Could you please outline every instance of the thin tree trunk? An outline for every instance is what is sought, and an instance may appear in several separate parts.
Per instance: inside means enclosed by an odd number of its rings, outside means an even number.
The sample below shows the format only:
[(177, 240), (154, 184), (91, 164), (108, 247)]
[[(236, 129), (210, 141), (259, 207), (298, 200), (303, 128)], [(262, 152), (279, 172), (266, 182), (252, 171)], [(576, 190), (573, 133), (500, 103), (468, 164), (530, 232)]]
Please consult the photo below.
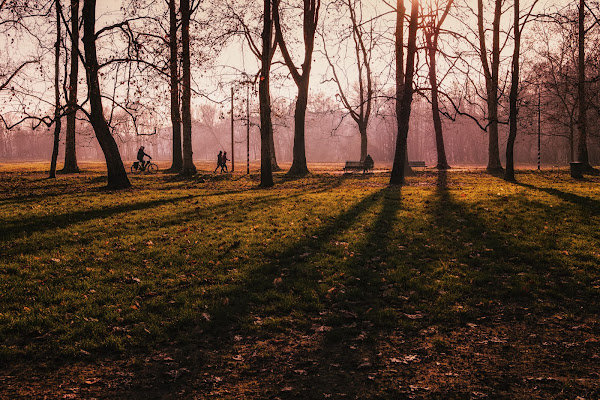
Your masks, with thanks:
[(180, 5), (182, 20), (182, 83), (183, 87), (182, 100), (183, 143), (182, 144), (183, 158), (182, 175), (189, 176), (196, 173), (196, 168), (193, 162), (192, 141), (191, 101), (191, 79), (190, 42), (190, 4), (189, 0), (181, 0)]
[(514, 47), (512, 63), (511, 89), (509, 96), (510, 109), (509, 112), (509, 133), (506, 150), (506, 167), (504, 179), (511, 182), (515, 182), (514, 167), (514, 146), (517, 134), (517, 122), (518, 110), (517, 103), (518, 97), (519, 75), (520, 40), (521, 32), (519, 24), (519, 0), (514, 0)]
[[(394, 161), (389, 183), (400, 185), (405, 182), (405, 167), (408, 163), (407, 156), (407, 142), (413, 94), (414, 65), (416, 52), (416, 37), (418, 25), (418, 11), (419, 7), (418, 0), (413, 0), (411, 7), (411, 16), (409, 26), (408, 46), (407, 50), (406, 73), (398, 70), (398, 57), (396, 62), (397, 72), (397, 85), (396, 94), (401, 96), (396, 99), (396, 110), (398, 126), (398, 131)], [(396, 33), (396, 57), (404, 55), (402, 51), (398, 51), (403, 47), (402, 23), (398, 26), (399, 19), (403, 19), (404, 10), (399, 0)], [(405, 79), (401, 84), (398, 80), (399, 76)]]
[(437, 80), (436, 58), (437, 48), (437, 44), (431, 39), (431, 35), (428, 35), (429, 39), (428, 39), (429, 67), (429, 77), (431, 88), (431, 99), (432, 115), (436, 140), (437, 160), (436, 168), (445, 170), (450, 168), (447, 161), (443, 135), (443, 130), (439, 108), (439, 94)]
[(272, 164), (272, 159), (270, 150), (270, 138), (272, 139), (273, 128), (272, 128), (270, 99), (269, 86), (270, 79), (271, 49), (272, 28), (271, 9), (271, 0), (264, 0), (264, 25), (262, 35), (261, 72), (259, 83), (259, 97), (261, 125), (261, 186), (266, 187), (273, 187)]
[(272, 114), (269, 115), (269, 120), (271, 121), (270, 128), (268, 143), (270, 151), (271, 163), (271, 169), (273, 172), (282, 170), (281, 169), (277, 162), (276, 155), (274, 139), (274, 134), (272, 122)]
[(78, 79), (79, 55), (79, 0), (71, 0), (70, 8), (71, 18), (71, 54), (69, 84), (69, 92), (67, 106), (66, 126), (65, 149), (65, 155), (64, 166), (61, 172), (66, 173), (75, 173), (80, 172), (77, 162), (76, 149), (76, 123)]
[(589, 170), (590, 168), (587, 146), (587, 107), (585, 81), (586, 80), (585, 71), (585, 12), (585, 0), (579, 0), (579, 6), (578, 29), (578, 97), (579, 115), (578, 122), (579, 134), (577, 150), (577, 160), (583, 164), (584, 168)]
[(444, 170), (451, 168), (448, 164), (445, 149), (442, 124), (441, 119), (441, 114), (439, 108), (439, 88), (437, 80), (437, 64), (436, 60), (438, 48), (438, 41), (441, 28), (453, 4), (453, 0), (448, 0), (444, 11), (439, 21), (437, 19), (438, 11), (431, 9), (431, 27), (425, 29), (426, 48), (429, 59), (429, 77), (431, 88), (431, 98), (432, 116), (436, 141), (437, 161), (436, 168)]
[(60, 135), (61, 126), (60, 109), (60, 84), (59, 79), (60, 75), (59, 71), (60, 55), (61, 27), (61, 8), (60, 0), (55, 0), (56, 16), (56, 32), (55, 55), (55, 103), (54, 122), (55, 126), (53, 138), (53, 149), (51, 159), (51, 163), (49, 175), (49, 178), (56, 178), (56, 168), (58, 155)]
[(112, 189), (120, 189), (127, 188), (131, 186), (121, 158), (117, 144), (111, 134), (108, 124), (104, 118), (98, 74), (99, 67), (97, 58), (96, 47), (96, 34), (95, 30), (96, 12), (96, 0), (84, 0), (83, 10), (82, 11), (84, 32), (83, 40), (85, 55), (85, 65), (88, 90), (88, 94), (90, 105), (90, 121), (92, 125), (96, 136), (104, 155), (106, 162), (108, 177), (108, 187)]
[(488, 162), (487, 169), (489, 172), (496, 173), (503, 170), (500, 160), (498, 125), (498, 90), (500, 57), (500, 23), (502, 8), (502, 0), (495, 0), (494, 20), (492, 28), (493, 32), (492, 55), (492, 63), (490, 68), (487, 57), (487, 47), (485, 43), (485, 30), (483, 18), (483, 0), (478, 0), (478, 28), (480, 44), (480, 57), (482, 62), (486, 83), (486, 99), (488, 110)]
[(181, 121), (179, 85), (177, 43), (177, 17), (175, 0), (169, 0), (169, 8), (170, 22), (169, 39), (170, 55), (169, 59), (170, 75), (170, 107), (172, 127), (172, 164), (168, 171), (172, 172), (181, 172), (183, 165), (181, 127)]

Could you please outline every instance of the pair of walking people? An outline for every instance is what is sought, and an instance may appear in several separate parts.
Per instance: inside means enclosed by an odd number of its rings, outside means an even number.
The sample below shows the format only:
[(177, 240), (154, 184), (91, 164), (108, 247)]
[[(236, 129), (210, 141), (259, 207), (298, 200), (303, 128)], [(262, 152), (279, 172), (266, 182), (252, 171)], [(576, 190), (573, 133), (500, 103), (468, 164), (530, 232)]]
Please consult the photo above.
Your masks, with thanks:
[(227, 152), (220, 151), (217, 157), (217, 165), (213, 173), (216, 173), (220, 166), (222, 172), (228, 172), (227, 161), (230, 161), (227, 157)]

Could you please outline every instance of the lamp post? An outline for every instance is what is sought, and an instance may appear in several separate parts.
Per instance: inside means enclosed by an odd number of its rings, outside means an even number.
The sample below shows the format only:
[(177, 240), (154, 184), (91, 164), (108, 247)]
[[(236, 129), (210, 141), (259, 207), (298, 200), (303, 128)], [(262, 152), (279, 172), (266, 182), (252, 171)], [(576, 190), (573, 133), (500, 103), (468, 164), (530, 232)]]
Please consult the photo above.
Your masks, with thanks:
[(537, 125), (538, 131), (537, 145), (538, 155), (538, 163), (537, 168), (539, 172), (541, 169), (541, 90), (539, 84), (538, 86), (538, 122), (537, 120), (538, 127)]
[(246, 114), (247, 136), (247, 174), (250, 174), (249, 158), (250, 148), (249, 140), (250, 138), (250, 108), (249, 104), (250, 98), (250, 87), (251, 81), (248, 80), (247, 85), (247, 101)]
[(234, 90), (232, 86), (231, 88), (231, 171), (233, 174), (234, 170), (235, 161), (234, 144)]

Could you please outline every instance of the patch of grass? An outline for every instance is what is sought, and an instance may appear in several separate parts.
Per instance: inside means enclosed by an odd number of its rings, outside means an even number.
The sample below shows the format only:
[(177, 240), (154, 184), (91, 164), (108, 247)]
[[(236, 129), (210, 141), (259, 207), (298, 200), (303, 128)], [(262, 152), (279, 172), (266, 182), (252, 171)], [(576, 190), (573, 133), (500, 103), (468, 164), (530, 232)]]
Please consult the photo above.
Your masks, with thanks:
[[(474, 392), (493, 397), (591, 396), (598, 391), (600, 312), (600, 191), (597, 180), (572, 181), (565, 172), (521, 172), (515, 185), (477, 171), (420, 172), (402, 188), (388, 187), (386, 174), (348, 176), (322, 171), (297, 180), (276, 173), (274, 189), (257, 189), (258, 176), (201, 174), (188, 180), (166, 174), (133, 176), (134, 189), (117, 192), (102, 191), (102, 172), (88, 167), (89, 172), (46, 180), (39, 165), (0, 166), (0, 354), (10, 365), (3, 379), (8, 397), (31, 375), (39, 377), (28, 393), (38, 397), (71, 380), (83, 397), (134, 396), (181, 393), (183, 397), (250, 398), (308, 398), (346, 395), (363, 398), (420, 397), (472, 397)], [(53, 362), (60, 372), (52, 375), (26, 361)], [(77, 377), (94, 374), (93, 385)]]

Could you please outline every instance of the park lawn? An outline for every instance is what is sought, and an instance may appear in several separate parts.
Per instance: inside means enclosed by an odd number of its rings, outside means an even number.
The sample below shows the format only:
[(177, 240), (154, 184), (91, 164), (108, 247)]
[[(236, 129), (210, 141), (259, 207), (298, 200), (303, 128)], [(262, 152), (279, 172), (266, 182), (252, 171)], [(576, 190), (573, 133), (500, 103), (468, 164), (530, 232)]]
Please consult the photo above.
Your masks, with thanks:
[(300, 180), (276, 173), (274, 189), (258, 189), (259, 176), (211, 174), (209, 163), (190, 180), (167, 174), (132, 176), (133, 189), (106, 192), (102, 170), (89, 165), (82, 174), (45, 179), (44, 164), (0, 164), (0, 398), (372, 398), (600, 398), (600, 177), (574, 181), (566, 171), (518, 171), (516, 185), (478, 170), (420, 171), (403, 187), (388, 187), (389, 173), (343, 175), (329, 165)]

